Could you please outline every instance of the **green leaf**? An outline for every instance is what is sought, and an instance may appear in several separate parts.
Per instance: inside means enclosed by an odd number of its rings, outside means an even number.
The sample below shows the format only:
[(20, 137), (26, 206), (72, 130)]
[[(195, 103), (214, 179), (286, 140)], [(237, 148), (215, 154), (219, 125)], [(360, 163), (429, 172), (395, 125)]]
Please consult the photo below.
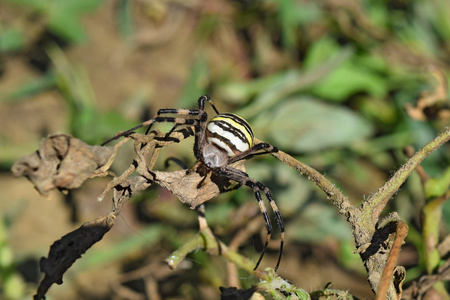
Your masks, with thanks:
[(24, 41), (24, 37), (21, 31), (12, 28), (8, 28), (0, 32), (0, 53), (5, 52), (9, 52), (16, 51), (22, 48), (23, 46)]
[(318, 242), (330, 237), (340, 241), (348, 241), (352, 240), (351, 230), (343, 219), (339, 215), (334, 207), (330, 205), (316, 204), (310, 204), (304, 208), (298, 218), (290, 224), (286, 231), (289, 232), (289, 235), (292, 240), (304, 242)]
[(129, 0), (120, 0), (119, 2), (118, 0), (117, 11), (117, 19), (118, 27), (120, 35), (124, 38), (128, 38), (132, 35), (134, 31), (133, 14), (132, 10), (133, 2)]
[(365, 92), (376, 97), (383, 97), (386, 95), (387, 89), (385, 81), (379, 76), (358, 67), (349, 62), (348, 62), (337, 69), (312, 88), (312, 91), (319, 97), (336, 101), (343, 101), (347, 100), (349, 96), (359, 92)]
[(200, 57), (196, 60), (191, 68), (191, 70), (188, 81), (183, 92), (183, 94), (178, 102), (178, 107), (197, 107), (197, 100), (200, 95), (204, 94), (207, 85), (209, 81), (208, 80), (209, 68), (208, 63), (203, 56), (198, 56)]
[(450, 231), (450, 201), (446, 201), (443, 205), (442, 213), (443, 217), (442, 219), (444, 222), (445, 228), (446, 226), (447, 231)]
[(352, 56), (353, 51), (349, 46), (334, 53), (318, 65), (317, 67), (305, 72), (300, 72), (295, 69), (289, 69), (280, 73), (279, 75), (274, 76), (272, 81), (267, 82), (268, 85), (263, 89), (253, 102), (237, 112), (238, 114), (248, 118), (258, 115), (259, 113), (276, 105), (288, 96), (312, 86), (319, 81), (325, 76), (331, 72), (342, 63)]
[[(334, 70), (321, 79), (322, 80), (315, 84), (311, 91), (321, 98), (337, 101), (343, 101), (347, 100), (349, 96), (358, 92), (365, 92), (376, 97), (383, 97), (386, 95), (388, 88), (386, 79), (377, 73), (384, 71), (386, 67), (384, 60), (378, 57), (368, 56), (355, 56), (341, 64)], [(337, 53), (341, 49), (334, 40), (328, 37), (324, 37), (315, 43), (308, 52), (304, 65), (304, 69), (313, 69)]]
[(81, 15), (87, 12), (89, 12), (97, 8), (102, 1), (100, 0), (69, 0), (61, 1), (53, 0), (49, 6), (47, 11), (48, 17), (48, 25), (50, 30), (70, 41), (77, 42), (85, 41), (87, 37), (85, 32), (79, 20)]
[(430, 198), (438, 197), (443, 195), (447, 192), (450, 187), (450, 167), (448, 167), (444, 173), (440, 177), (434, 178), (430, 178), (430, 179), (426, 181), (424, 188), (425, 188), (425, 194), (427, 199), (432, 199)]
[(217, 98), (222, 99), (226, 102), (236, 104), (242, 104), (249, 101), (251, 97), (263, 93), (270, 87), (278, 86), (285, 82), (285, 77), (289, 75), (282, 72), (257, 78), (247, 81), (232, 81), (224, 83), (217, 87), (215, 93)]
[(301, 97), (294, 97), (280, 103), (276, 109), (260, 114), (252, 123), (257, 136), (262, 133), (265, 139), (272, 142), (278, 147), (286, 151), (304, 152), (321, 150), (333, 147), (342, 147), (347, 145), (352, 142), (360, 140), (370, 136), (373, 132), (373, 128), (372, 124), (345, 107), (329, 104), (313, 98)]
[(340, 51), (340, 47), (336, 43), (334, 40), (327, 36), (326, 36), (314, 42), (309, 49), (304, 61), (303, 66), (304, 69), (307, 70), (313, 69), (322, 63), (328, 58), (334, 54), (338, 53)]
[(446, 41), (450, 40), (450, 19), (448, 16), (448, 11), (450, 11), (450, 2), (446, 0), (439, 0), (435, 1), (425, 2), (431, 7), (426, 11), (428, 19), (434, 26), (436, 30), (441, 36), (441, 40)]
[(71, 42), (81, 42), (86, 40), (87, 36), (79, 20), (81, 15), (94, 10), (102, 3), (102, 0), (66, 0), (62, 1), (58, 0), (9, 0), (12, 2), (32, 8), (35, 13), (43, 15), (41, 18), (49, 23), (46, 24), (51, 31)]
[(67, 14), (64, 10), (63, 12), (53, 14), (50, 16), (48, 25), (50, 30), (54, 33), (64, 38), (69, 41), (78, 42), (84, 42), (87, 38), (83, 28), (76, 17)]
[(280, 4), (279, 9), (279, 15), (281, 26), (282, 40), (284, 48), (289, 51), (293, 51), (296, 47), (295, 40), (296, 31), (298, 24), (298, 20), (295, 13), (296, 11), (295, 6), (295, 1), (291, 0), (283, 0), (278, 3)]
[(6, 94), (0, 93), (1, 102), (15, 102), (26, 101), (28, 97), (31, 97), (48, 89), (52, 88), (55, 84), (55, 77), (53, 72), (49, 72), (37, 78), (28, 80), (21, 84), (19, 87), (5, 93)]
[(25, 298), (26, 290), (26, 285), (23, 279), (18, 273), (13, 273), (15, 274), (10, 274), (10, 276), (6, 276), (6, 278), (3, 278), (4, 282), (3, 283), (3, 288), (4, 296), (8, 299), (23, 299)]

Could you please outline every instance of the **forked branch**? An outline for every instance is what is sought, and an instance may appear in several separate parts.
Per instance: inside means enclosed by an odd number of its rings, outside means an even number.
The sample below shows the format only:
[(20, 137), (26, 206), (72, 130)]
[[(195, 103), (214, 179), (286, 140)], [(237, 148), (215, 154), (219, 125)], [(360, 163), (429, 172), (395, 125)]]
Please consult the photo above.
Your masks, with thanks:
[[(384, 186), (357, 207), (351, 204), (347, 198), (330, 182), (316, 170), (298, 161), (291, 156), (281, 151), (271, 154), (281, 161), (304, 175), (326, 193), (329, 200), (338, 208), (338, 212), (346, 217), (347, 222), (351, 225), (356, 245), (367, 271), (372, 290), (376, 293), (380, 290), (382, 299), (387, 294), (387, 299), (396, 299), (401, 291), (401, 286), (396, 287), (391, 283), (387, 288), (386, 284), (379, 285), (383, 278), (388, 278), (391, 282), (392, 274), (394, 269), (392, 265), (396, 260), (401, 242), (407, 234), (407, 226), (401, 226), (397, 228), (397, 224), (404, 224), (394, 212), (382, 223), (379, 219), (380, 214), (389, 200), (411, 174), (427, 156), (444, 144), (450, 139), (450, 128), (448, 128), (432, 141), (423, 147), (404, 164)], [(388, 249), (394, 250), (390, 256), (388, 251), (381, 251), (381, 246), (386, 240), (390, 241)], [(393, 226), (385, 226), (391, 223), (394, 224), (394, 231), (388, 229)], [(389, 265), (385, 267), (389, 256)], [(397, 278), (400, 285), (403, 280)], [(404, 274), (400, 272), (398, 276), (402, 277)], [(395, 232), (395, 238), (390, 236)]]

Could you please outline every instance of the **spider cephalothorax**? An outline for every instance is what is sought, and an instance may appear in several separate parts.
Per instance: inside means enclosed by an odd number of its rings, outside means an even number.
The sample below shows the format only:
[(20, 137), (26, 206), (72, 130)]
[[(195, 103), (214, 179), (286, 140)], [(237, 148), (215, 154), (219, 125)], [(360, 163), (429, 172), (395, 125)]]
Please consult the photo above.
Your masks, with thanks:
[[(135, 130), (148, 125), (147, 134), (153, 124), (164, 122), (174, 123), (173, 127), (166, 135), (167, 139), (180, 126), (184, 126), (189, 129), (185, 133), (185, 138), (195, 134), (194, 153), (198, 163), (186, 172), (200, 171), (205, 179), (208, 174), (216, 177), (236, 182), (238, 187), (244, 185), (253, 189), (266, 225), (267, 234), (263, 250), (255, 268), (256, 269), (261, 261), (266, 250), (271, 236), (272, 228), (267, 211), (261, 197), (261, 191), (265, 194), (276, 217), (281, 233), (281, 237), (279, 257), (275, 270), (277, 270), (281, 261), (284, 239), (284, 223), (277, 206), (270, 191), (264, 184), (251, 178), (244, 172), (230, 166), (237, 162), (248, 159), (256, 155), (278, 151), (277, 148), (265, 143), (254, 144), (254, 136), (251, 127), (243, 118), (231, 113), (224, 113), (220, 114), (208, 96), (204, 95), (198, 99), (198, 109), (160, 109), (156, 117), (117, 135), (101, 145), (103, 145), (122, 136), (130, 135)], [(217, 115), (207, 122), (207, 114), (204, 110), (205, 101), (209, 102)], [(179, 117), (167, 117), (171, 114)]]

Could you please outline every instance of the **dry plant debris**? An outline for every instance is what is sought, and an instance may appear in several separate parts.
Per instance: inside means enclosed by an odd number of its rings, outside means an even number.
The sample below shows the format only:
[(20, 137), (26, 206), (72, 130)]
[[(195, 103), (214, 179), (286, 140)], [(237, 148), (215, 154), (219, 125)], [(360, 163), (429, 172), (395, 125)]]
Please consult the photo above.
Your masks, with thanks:
[(40, 269), (45, 275), (44, 279), (42, 280), (34, 299), (44, 299), (46, 293), (53, 283), (62, 284), (63, 282), (62, 278), (67, 269), (71, 267), (73, 263), (85, 253), (90, 247), (103, 238), (103, 236), (113, 227), (115, 217), (112, 213), (109, 217), (99, 217), (98, 219), (85, 223), (80, 227), (64, 236), (59, 240), (54, 242), (50, 249), (48, 258), (41, 258), (40, 263)]
[(408, 103), (405, 107), (410, 117), (416, 120), (426, 121), (427, 120), (440, 120), (444, 124), (450, 120), (450, 98), (448, 98), (448, 91), (447, 80), (444, 72), (440, 69), (436, 67), (432, 67), (431, 74), (434, 77), (436, 84), (434, 91), (429, 91), (423, 92), (415, 107)]
[(107, 164), (113, 153), (113, 147), (90, 146), (80, 140), (65, 134), (58, 134), (50, 136), (42, 141), (39, 150), (29, 155), (18, 160), (12, 167), (12, 171), (15, 176), (25, 176), (32, 182), (39, 193), (45, 196), (50, 191), (54, 189), (65, 190), (74, 189), (80, 187), (85, 180), (95, 175), (97, 171)]

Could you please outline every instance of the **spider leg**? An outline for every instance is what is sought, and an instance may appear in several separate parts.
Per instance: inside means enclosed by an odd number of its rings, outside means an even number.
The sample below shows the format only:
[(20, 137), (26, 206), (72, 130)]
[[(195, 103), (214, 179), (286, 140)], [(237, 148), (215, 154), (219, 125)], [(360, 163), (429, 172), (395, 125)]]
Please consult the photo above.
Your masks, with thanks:
[[(191, 125), (195, 126), (199, 123), (197, 119), (189, 119), (178, 117), (156, 117), (152, 119), (151, 119), (140, 124), (130, 129), (115, 135), (115, 136), (102, 143), (101, 146), (103, 146), (112, 141), (124, 136), (130, 135), (131, 134), (137, 129), (148, 126), (148, 128), (146, 132), (147, 135), (150, 130), (151, 126), (155, 123), (162, 123), (166, 122), (171, 123), (176, 123), (175, 127), (181, 125)], [(182, 110), (182, 112), (186, 111), (190, 111), (188, 110)], [(170, 133), (173, 132), (172, 130)]]
[(223, 192), (220, 193), (225, 193), (230, 192), (236, 190), (242, 186), (242, 184), (240, 183), (237, 184), (231, 187), (226, 188)]
[(275, 272), (277, 270), (280, 264), (281, 260), (284, 243), (285, 229), (284, 222), (281, 216), (280, 212), (270, 191), (266, 186), (259, 182), (254, 179), (250, 178), (247, 174), (241, 171), (228, 167), (224, 167), (213, 170), (220, 175), (235, 181), (242, 185), (245, 185), (253, 189), (254, 193), (259, 205), (266, 227), (267, 234), (263, 249), (254, 269), (255, 270), (257, 269), (268, 247), (272, 231), (272, 226), (266, 209), (264, 204), (262, 200), (260, 191), (264, 192), (277, 219), (278, 224), (280, 228), (281, 238), (278, 261), (275, 268)]
[(204, 95), (198, 98), (198, 109), (199, 113), (198, 124), (195, 129), (195, 133), (194, 154), (198, 161), (201, 161), (202, 157), (202, 151), (203, 147), (207, 144), (206, 137), (207, 114), (204, 110), (205, 101), (209, 102), (214, 111), (218, 114), (220, 114), (212, 101), (208, 95)]
[[(182, 116), (195, 116), (200, 114), (200, 110), (198, 109), (191, 110), (189, 109), (159, 109), (156, 116), (153, 120), (156, 118), (161, 117), (161, 115), (174, 114), (176, 114)], [(175, 123), (174, 127), (166, 134), (166, 137), (170, 135), (179, 125), (184, 125), (182, 124)], [(146, 136), (150, 131), (151, 127), (154, 122), (151, 123), (147, 125), (142, 125), (141, 127), (149, 126), (145, 132)], [(145, 122), (147, 122), (152, 121), (150, 120)], [(145, 123), (144, 121), (144, 123), (141, 124), (145, 124)]]
[[(195, 126), (190, 125), (178, 130), (173, 130), (180, 126), (184, 125), (182, 124), (175, 124), (173, 128), (167, 133), (166, 133), (164, 137), (154, 137), (155, 140), (162, 141), (170, 141), (178, 143), (179, 142), (191, 136), (195, 136)], [(182, 138), (178, 138), (170, 136), (175, 132), (176, 133), (180, 133), (184, 136)]]
[[(198, 216), (199, 228), (200, 231), (209, 228), (206, 218), (205, 213), (205, 207), (204, 203), (201, 204), (195, 207)], [(169, 165), (169, 162), (172, 161), (182, 168), (183, 169), (187, 169), (187, 167), (185, 163), (179, 159), (174, 157), (170, 157), (165, 160), (165, 165), (166, 169)], [(216, 239), (219, 255), (223, 252), (222, 251), (221, 244), (220, 243), (216, 236), (214, 235), (215, 241)]]
[(207, 229), (209, 229), (211, 232), (217, 244), (217, 247), (219, 255), (223, 254), (222, 253), (222, 249), (221, 244), (217, 237), (216, 237), (212, 231), (209, 227), (205, 216), (205, 205), (203, 204), (201, 204), (195, 207), (196, 212), (197, 210), (199, 225), (199, 230), (201, 231)]
[(170, 161), (172, 161), (183, 169), (188, 169), (187, 165), (180, 159), (179, 159), (175, 157), (170, 157), (165, 160), (164, 167), (167, 169), (169, 167)]
[[(254, 156), (264, 154), (276, 152), (278, 152), (278, 148), (275, 147), (267, 143), (260, 143), (255, 145), (249, 149), (229, 159), (229, 164), (242, 160), (248, 159)], [(263, 153), (259, 151), (264, 150)]]
[(204, 204), (201, 204), (195, 207), (196, 212), (197, 210), (199, 225), (199, 229), (201, 230), (207, 228), (208, 226), (205, 215), (205, 208)]
[[(203, 203), (195, 207), (196, 212), (197, 210), (200, 231), (201, 230), (207, 228), (208, 226), (205, 215), (205, 206)], [(185, 163), (179, 159), (174, 157), (170, 157), (166, 159), (165, 164), (166, 169), (169, 165), (170, 161), (172, 161), (175, 163), (183, 169), (187, 169), (187, 167)], [(220, 245), (219, 243), (219, 247), (220, 249)]]
[(116, 140), (121, 137), (124, 136), (128, 135), (134, 132), (135, 130), (140, 128), (144, 126), (143, 124), (140, 124), (130, 129), (123, 132), (121, 132), (115, 135), (111, 138), (102, 143), (101, 146), (104, 146), (109, 143), (115, 140)]
[[(195, 207), (196, 212), (197, 210), (200, 231), (201, 230), (208, 227), (207, 222), (205, 216), (205, 207), (203, 203)], [(165, 166), (167, 169), (171, 160), (183, 169), (188, 169), (188, 168), (185, 163), (181, 160), (177, 158), (173, 157), (168, 157), (165, 162)]]
[(175, 131), (178, 126), (187, 124), (188, 125), (197, 125), (196, 121), (188, 121), (191, 120), (196, 120), (198, 119), (164, 117), (164, 115), (172, 114), (176, 114), (182, 116), (199, 116), (199, 122), (204, 122), (206, 127), (207, 116), (204, 110), (205, 101), (209, 102), (212, 107), (217, 114), (219, 113), (209, 96), (205, 95), (198, 98), (198, 109), (160, 109), (154, 118), (144, 122), (130, 129), (115, 135), (115, 136), (102, 143), (101, 146), (103, 146), (121, 137), (126, 136), (132, 133), (137, 129), (148, 126), (145, 134), (149, 133), (153, 124), (159, 122), (170, 122), (175, 123), (174, 127), (166, 134), (166, 137), (170, 136), (171, 133)]

